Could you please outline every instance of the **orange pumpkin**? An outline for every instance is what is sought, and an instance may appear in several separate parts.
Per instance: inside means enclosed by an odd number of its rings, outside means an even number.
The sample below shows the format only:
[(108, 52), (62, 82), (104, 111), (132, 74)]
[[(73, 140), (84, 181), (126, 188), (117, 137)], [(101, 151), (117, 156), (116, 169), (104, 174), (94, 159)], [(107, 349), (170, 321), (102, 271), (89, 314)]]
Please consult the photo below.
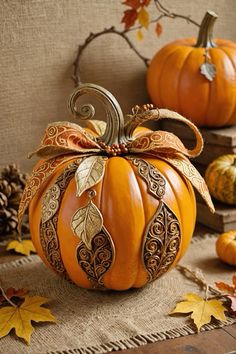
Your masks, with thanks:
[(212, 12), (207, 12), (201, 24), (198, 39), (192, 38), (181, 39), (173, 42), (163, 47), (154, 57), (151, 62), (147, 72), (147, 88), (152, 102), (159, 107), (169, 108), (178, 112), (188, 118), (199, 127), (205, 126), (210, 127), (219, 127), (236, 124), (236, 44), (232, 41), (220, 39), (213, 39), (213, 26), (217, 16)]
[(222, 261), (230, 265), (232, 265), (236, 266), (236, 231), (232, 230), (219, 235), (216, 242), (216, 250), (217, 254)]
[[(184, 254), (188, 246), (195, 226), (196, 212), (195, 198), (191, 182), (198, 188), (212, 209), (213, 209), (206, 185), (199, 174), (184, 155), (194, 156), (201, 151), (202, 143), (198, 130), (187, 120), (175, 113), (165, 110), (159, 111), (148, 106), (142, 108), (136, 107), (128, 123), (124, 126), (122, 113), (113, 96), (105, 90), (94, 85), (83, 85), (72, 94), (69, 105), (72, 112), (82, 117), (75, 105), (76, 101), (81, 94), (94, 92), (104, 103), (107, 99), (108, 122), (104, 133), (104, 123), (98, 122), (89, 124), (90, 129), (95, 129), (93, 135), (73, 123), (63, 122), (53, 123), (48, 128), (37, 152), (43, 158), (35, 168), (24, 192), (19, 212), (20, 220), (28, 204), (31, 236), (37, 251), (44, 262), (58, 273), (70, 279), (81, 287), (106, 289), (125, 290), (132, 287), (140, 287), (159, 277), (174, 266)], [(187, 150), (178, 138), (168, 132), (155, 132), (142, 128), (136, 128), (140, 123), (153, 118), (164, 118), (165, 116), (183, 121), (194, 130), (198, 141), (196, 148), (191, 151)], [(83, 110), (87, 116), (89, 109), (87, 105)]]

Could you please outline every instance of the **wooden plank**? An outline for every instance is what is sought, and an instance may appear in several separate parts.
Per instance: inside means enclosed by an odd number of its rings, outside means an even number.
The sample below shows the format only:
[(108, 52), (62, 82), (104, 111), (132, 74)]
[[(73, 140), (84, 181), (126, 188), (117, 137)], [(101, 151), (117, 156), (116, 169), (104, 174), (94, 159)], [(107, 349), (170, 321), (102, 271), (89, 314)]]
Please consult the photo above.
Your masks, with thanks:
[(218, 202), (214, 202), (215, 207), (216, 211), (213, 215), (205, 204), (203, 204), (204, 202), (200, 200), (197, 200), (197, 221), (202, 224), (216, 231), (221, 232), (230, 231), (228, 230), (236, 229), (236, 208), (222, 204)]
[[(236, 146), (236, 126), (227, 127), (218, 129), (213, 129), (199, 128), (206, 143), (212, 145), (220, 145), (225, 147), (229, 147)], [(182, 138), (193, 140), (194, 136), (190, 129), (185, 125), (177, 122), (173, 122), (169, 120), (161, 121), (161, 129), (164, 130), (170, 131)]]
[(165, 341), (146, 345), (135, 349), (122, 350), (117, 353), (121, 354), (161, 354), (165, 353), (178, 354), (187, 354), (191, 353), (202, 354), (219, 354), (236, 353), (236, 339), (228, 333), (222, 329), (218, 329), (206, 332), (202, 332), (198, 334), (191, 335), (174, 339), (165, 340)]

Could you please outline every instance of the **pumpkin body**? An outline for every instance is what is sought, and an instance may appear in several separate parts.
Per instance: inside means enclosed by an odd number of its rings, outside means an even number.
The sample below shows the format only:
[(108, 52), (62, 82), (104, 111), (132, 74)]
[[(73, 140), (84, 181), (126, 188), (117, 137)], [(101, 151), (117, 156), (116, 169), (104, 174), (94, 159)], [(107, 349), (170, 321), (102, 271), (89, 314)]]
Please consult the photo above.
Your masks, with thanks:
[(216, 250), (217, 254), (221, 260), (230, 265), (232, 265), (236, 266), (236, 232), (235, 230), (233, 231), (225, 232), (219, 236), (216, 242)]
[(214, 160), (208, 167), (206, 171), (205, 178), (207, 184), (211, 195), (216, 199), (224, 203), (233, 205), (236, 204), (236, 187), (235, 183), (236, 177), (236, 167), (235, 163), (236, 159), (236, 155), (232, 154), (224, 155)]
[[(76, 186), (74, 174), (65, 173), (66, 169), (74, 163), (79, 164), (77, 157), (60, 165), (47, 182), (43, 184), (30, 203), (29, 211), (30, 227), (33, 242), (39, 255), (46, 264), (57, 272), (64, 275), (80, 286), (86, 288), (98, 287), (119, 290), (125, 290), (132, 287), (140, 287), (162, 275), (176, 264), (186, 251), (195, 226), (196, 210), (195, 197), (191, 184), (166, 162), (160, 159), (138, 155), (136, 163), (124, 157), (111, 157), (106, 160), (105, 171), (103, 178), (93, 189), (96, 193), (93, 202), (99, 209), (102, 214), (105, 228), (110, 236), (109, 244), (104, 246), (104, 234), (94, 240), (93, 249), (89, 250), (84, 247), (79, 249), (81, 241), (74, 233), (71, 228), (71, 218), (77, 210), (87, 204), (88, 197), (85, 191), (80, 197), (76, 197)], [(166, 191), (161, 201), (149, 193), (147, 184), (138, 172), (137, 163), (144, 172), (147, 162), (156, 168), (164, 178), (166, 183), (165, 187)], [(42, 222), (41, 218), (45, 195), (49, 189), (53, 192), (53, 186), (61, 184), (62, 195), (56, 214), (48, 222), (44, 231), (42, 228)], [(56, 201), (52, 194), (48, 203)], [(144, 241), (149, 233), (149, 243)], [(164, 207), (160, 213), (161, 202)], [(151, 252), (153, 257), (147, 256)], [(156, 214), (159, 208), (159, 216)]]
[[(147, 72), (147, 89), (152, 102), (158, 107), (168, 108), (177, 112), (188, 118), (196, 125), (200, 127), (219, 127), (236, 124), (236, 44), (231, 41), (220, 39), (214, 40), (214, 45), (209, 45), (208, 42), (202, 44), (196, 45), (197, 42), (195, 38), (185, 38), (187, 39), (178, 40), (163, 47), (154, 57), (151, 62)], [(216, 73), (215, 77), (211, 80), (206, 78), (201, 72), (201, 66), (206, 62), (215, 67)]]

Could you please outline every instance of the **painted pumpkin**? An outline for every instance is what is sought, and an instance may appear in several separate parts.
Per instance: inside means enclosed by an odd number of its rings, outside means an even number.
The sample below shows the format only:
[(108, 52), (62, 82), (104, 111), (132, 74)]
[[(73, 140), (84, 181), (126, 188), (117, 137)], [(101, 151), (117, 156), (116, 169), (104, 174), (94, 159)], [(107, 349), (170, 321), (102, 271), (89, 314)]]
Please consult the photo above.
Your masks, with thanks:
[(216, 245), (216, 250), (217, 254), (221, 260), (230, 265), (232, 265), (236, 266), (236, 230), (231, 230), (233, 231), (226, 232), (222, 234), (217, 238)]
[[(79, 117), (89, 117), (91, 106), (83, 106), (81, 112), (76, 106), (77, 99), (84, 93), (94, 93), (106, 106), (108, 124), (90, 121), (90, 133), (76, 124), (62, 122), (49, 124), (37, 153), (43, 159), (36, 166), (24, 192), (19, 211), (20, 221), (28, 205), (31, 235), (38, 253), (47, 266), (82, 287), (89, 288), (125, 290), (132, 287), (142, 287), (148, 282), (158, 278), (175, 265), (186, 251), (195, 226), (196, 206), (192, 184), (198, 189), (212, 210), (213, 206), (203, 179), (190, 163), (187, 157), (199, 154), (202, 148), (202, 139), (196, 127), (190, 122), (176, 113), (165, 110), (158, 110), (148, 105), (141, 108), (136, 105), (125, 126), (121, 110), (115, 98), (106, 90), (92, 84), (84, 84), (73, 93), (69, 101), (70, 110)], [(179, 120), (189, 125), (196, 133), (197, 145), (193, 150), (187, 150), (179, 139), (171, 133), (159, 131), (154, 132), (143, 128), (138, 128), (139, 124), (151, 119), (160, 119), (166, 117)]]
[(236, 173), (236, 154), (230, 154), (224, 155), (219, 157), (212, 162), (208, 167), (205, 174), (205, 179), (209, 189), (211, 195), (216, 199), (224, 203), (233, 205), (236, 204), (236, 187), (235, 183)]
[(152, 102), (159, 107), (167, 108), (178, 112), (188, 118), (195, 124), (200, 127), (204, 126), (211, 127), (219, 127), (236, 124), (236, 43), (228, 40), (218, 39), (213, 39), (213, 26), (216, 19), (217, 15), (212, 12), (207, 12), (201, 24), (197, 41), (195, 38), (188, 38), (175, 41), (163, 47), (154, 57), (151, 62), (147, 72), (147, 88)]

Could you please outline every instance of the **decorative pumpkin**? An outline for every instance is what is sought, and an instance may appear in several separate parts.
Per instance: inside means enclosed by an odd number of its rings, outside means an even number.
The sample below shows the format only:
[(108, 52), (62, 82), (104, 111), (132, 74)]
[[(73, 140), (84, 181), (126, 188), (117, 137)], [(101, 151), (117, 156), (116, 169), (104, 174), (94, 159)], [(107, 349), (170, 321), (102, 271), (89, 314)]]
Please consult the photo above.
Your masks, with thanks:
[(236, 266), (236, 230), (231, 230), (233, 231), (226, 232), (222, 234), (217, 238), (216, 245), (216, 250), (217, 254), (221, 260), (230, 265), (232, 265)]
[[(171, 111), (154, 109), (150, 104), (141, 108), (136, 105), (125, 126), (121, 109), (114, 97), (103, 88), (90, 84), (82, 84), (69, 98), (69, 107), (72, 113), (82, 118), (90, 118), (94, 113), (94, 108), (86, 104), (80, 111), (76, 105), (77, 98), (84, 94), (94, 94), (106, 105), (107, 125), (98, 121), (89, 121), (90, 132), (75, 124), (67, 122), (58, 122), (49, 124), (37, 153), (43, 159), (35, 167), (24, 192), (19, 211), (19, 229), (24, 211), (29, 206), (30, 229), (33, 241), (39, 255), (46, 264), (60, 274), (82, 287), (90, 288), (124, 290), (133, 287), (141, 287), (150, 281), (155, 280), (175, 265), (186, 251), (195, 226), (196, 210), (195, 198), (192, 185), (197, 188), (212, 210), (214, 210), (205, 182), (186, 157), (196, 156), (202, 149), (202, 138), (196, 127), (186, 119)], [(173, 118), (186, 123), (195, 133), (198, 142), (193, 150), (188, 150), (174, 134), (161, 131), (154, 132), (138, 126), (149, 119)]]
[(218, 39), (213, 39), (213, 26), (217, 16), (214, 12), (207, 12), (200, 27), (198, 39), (192, 38), (181, 39), (173, 42), (163, 47), (154, 57), (151, 62), (147, 72), (147, 87), (151, 100), (155, 105), (177, 111), (188, 118), (199, 127), (205, 126), (210, 127), (220, 127), (228, 125), (236, 124), (236, 43), (228, 40)]
[(209, 189), (211, 195), (216, 199), (224, 203), (229, 204), (236, 204), (236, 187), (235, 183), (236, 175), (236, 154), (230, 154), (224, 155), (219, 157), (212, 162), (208, 167), (205, 174), (205, 179)]

